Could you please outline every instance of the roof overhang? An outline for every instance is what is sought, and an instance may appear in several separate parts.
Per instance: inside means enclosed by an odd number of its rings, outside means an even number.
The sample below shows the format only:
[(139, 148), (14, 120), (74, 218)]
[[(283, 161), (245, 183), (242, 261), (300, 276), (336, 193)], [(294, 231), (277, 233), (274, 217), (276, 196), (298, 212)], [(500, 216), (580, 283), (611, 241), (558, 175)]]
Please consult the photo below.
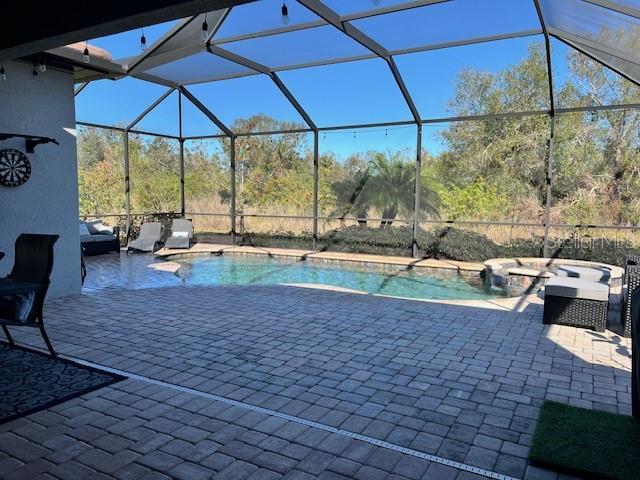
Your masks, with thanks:
[(79, 3), (75, 1), (41, 2), (36, 5), (32, 2), (6, 2), (3, 6), (2, 19), (3, 27), (0, 36), (0, 60), (16, 59), (95, 37), (110, 35), (124, 31), (195, 15), (205, 11), (212, 11), (250, 2), (255, 0), (111, 0), (108, 4), (92, 2)]

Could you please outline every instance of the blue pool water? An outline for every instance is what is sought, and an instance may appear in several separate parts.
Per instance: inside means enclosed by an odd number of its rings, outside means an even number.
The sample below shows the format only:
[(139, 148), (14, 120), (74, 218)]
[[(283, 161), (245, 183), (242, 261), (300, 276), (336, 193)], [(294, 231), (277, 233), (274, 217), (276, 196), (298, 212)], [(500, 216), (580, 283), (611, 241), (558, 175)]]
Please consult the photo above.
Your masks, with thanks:
[(476, 300), (495, 298), (497, 294), (485, 288), (480, 280), (467, 280), (456, 275), (425, 273), (404, 270), (400, 267), (389, 269), (380, 269), (373, 267), (359, 267), (348, 265), (338, 265), (304, 261), (279, 260), (266, 257), (223, 256), (216, 257), (199, 257), (177, 260), (182, 266), (177, 273), (184, 283), (196, 285), (245, 285), (256, 284), (263, 285), (286, 284), (321, 284), (386, 295), (424, 299), (453, 299)]

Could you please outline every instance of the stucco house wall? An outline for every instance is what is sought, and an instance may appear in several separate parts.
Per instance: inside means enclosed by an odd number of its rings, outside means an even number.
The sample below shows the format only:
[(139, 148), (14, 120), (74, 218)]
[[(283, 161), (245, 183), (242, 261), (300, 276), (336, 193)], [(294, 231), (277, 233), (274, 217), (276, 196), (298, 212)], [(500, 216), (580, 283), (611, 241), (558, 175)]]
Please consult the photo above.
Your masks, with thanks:
[[(12, 269), (14, 244), (19, 233), (52, 233), (60, 236), (55, 246), (55, 259), (49, 296), (61, 296), (79, 292), (81, 287), (80, 272), (80, 251), (78, 221), (77, 155), (76, 148), (75, 125), (74, 85), (71, 73), (49, 70), (34, 77), (32, 65), (16, 62), (4, 63), (7, 77), (5, 81), (0, 80), (0, 132), (6, 132), (54, 137), (61, 145), (48, 144), (36, 146), (34, 154), (27, 154), (32, 168), (31, 178), (24, 184), (18, 187), (0, 186), (0, 250), (6, 254), (0, 262), (0, 276), (6, 275)], [(25, 142), (21, 139), (0, 140), (0, 149), (14, 148), (26, 153)]]

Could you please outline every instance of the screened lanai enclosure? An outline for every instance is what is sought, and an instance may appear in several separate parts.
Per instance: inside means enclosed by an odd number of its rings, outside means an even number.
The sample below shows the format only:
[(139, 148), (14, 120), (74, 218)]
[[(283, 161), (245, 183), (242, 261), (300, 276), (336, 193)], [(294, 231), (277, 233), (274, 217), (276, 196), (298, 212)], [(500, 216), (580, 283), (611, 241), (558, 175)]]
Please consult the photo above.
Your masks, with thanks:
[[(432, 254), (433, 245), (448, 242), (449, 256), (465, 260), (485, 254), (476, 234), (487, 236), (486, 256), (526, 255), (582, 255), (621, 240), (629, 249), (640, 240), (636, 228), (640, 214), (640, 1), (628, 0), (261, 0), (223, 10), (88, 41), (94, 48), (84, 60), (102, 73), (88, 73), (76, 87), (81, 215), (121, 222), (127, 232), (148, 217), (191, 217), (198, 233), (222, 241), (292, 245), (308, 248), (339, 248), (420, 256)], [(81, 58), (82, 50), (55, 49), (57, 55)]]

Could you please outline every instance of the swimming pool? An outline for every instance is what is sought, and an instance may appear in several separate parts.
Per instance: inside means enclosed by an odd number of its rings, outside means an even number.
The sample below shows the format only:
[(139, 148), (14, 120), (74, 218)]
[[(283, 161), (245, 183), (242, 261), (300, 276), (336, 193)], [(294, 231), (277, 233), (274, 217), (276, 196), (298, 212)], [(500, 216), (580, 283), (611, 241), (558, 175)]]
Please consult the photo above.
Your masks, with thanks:
[(195, 285), (237, 285), (314, 284), (327, 285), (377, 294), (422, 299), (463, 300), (480, 300), (499, 297), (499, 294), (484, 287), (480, 279), (466, 279), (454, 274), (423, 273), (412, 270), (408, 271), (402, 267), (382, 268), (335, 263), (321, 263), (314, 261), (303, 261), (283, 260), (266, 257), (223, 255), (218, 257), (197, 257), (174, 260), (182, 265), (177, 274), (184, 283)]

